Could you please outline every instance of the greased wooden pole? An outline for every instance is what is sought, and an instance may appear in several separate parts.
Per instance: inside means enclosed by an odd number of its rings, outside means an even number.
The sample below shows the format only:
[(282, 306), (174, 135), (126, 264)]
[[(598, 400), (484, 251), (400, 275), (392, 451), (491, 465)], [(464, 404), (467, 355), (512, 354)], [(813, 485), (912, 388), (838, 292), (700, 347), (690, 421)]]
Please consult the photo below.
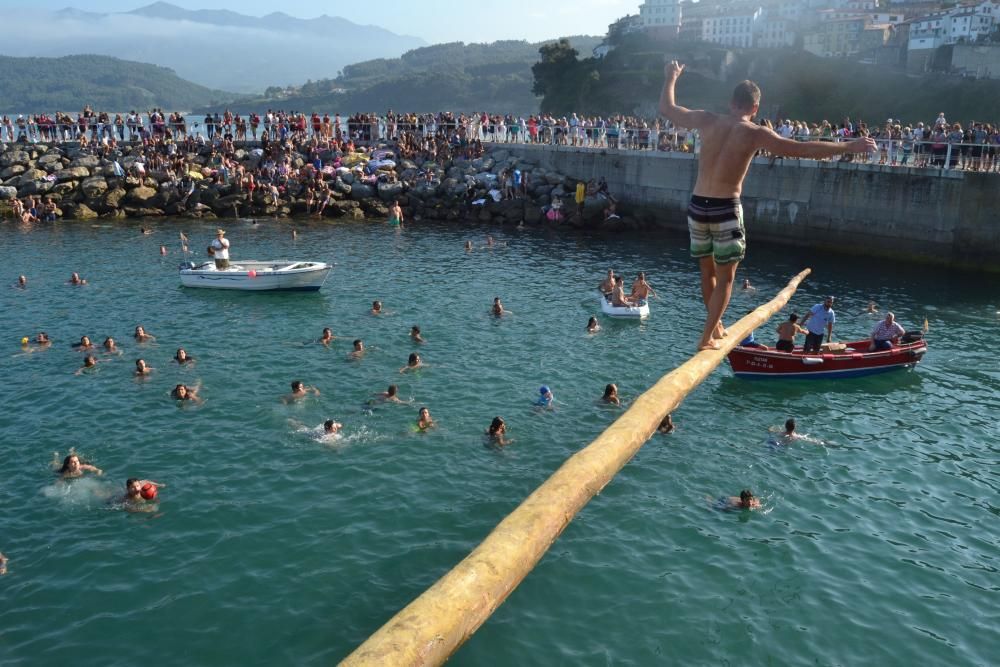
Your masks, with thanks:
[(533, 568), (583, 506), (608, 483), (652, 435), (665, 415), (671, 413), (725, 358), (728, 353), (754, 329), (764, 324), (786, 304), (811, 269), (804, 269), (774, 298), (731, 326), (721, 350), (702, 351), (658, 381), (592, 443), (574, 455), (499, 524), (473, 552), (385, 624), (340, 664), (347, 666), (370, 666), (441, 665), (481, 626)]

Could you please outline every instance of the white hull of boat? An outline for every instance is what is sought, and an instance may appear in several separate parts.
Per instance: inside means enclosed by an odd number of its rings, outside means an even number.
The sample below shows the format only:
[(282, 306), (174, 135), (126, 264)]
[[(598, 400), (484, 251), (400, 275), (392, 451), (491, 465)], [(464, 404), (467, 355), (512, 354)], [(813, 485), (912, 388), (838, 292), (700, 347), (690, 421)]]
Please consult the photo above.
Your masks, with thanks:
[(607, 297), (601, 296), (601, 302), (602, 312), (608, 316), (617, 318), (636, 319), (644, 319), (648, 317), (650, 312), (648, 302), (644, 301), (640, 305), (627, 307), (621, 307), (613, 306)]
[(181, 283), (184, 287), (252, 291), (316, 291), (321, 288), (332, 268), (329, 264), (317, 262), (267, 261), (232, 261), (228, 269), (217, 270), (213, 261), (197, 265), (189, 263), (181, 266), (180, 274)]

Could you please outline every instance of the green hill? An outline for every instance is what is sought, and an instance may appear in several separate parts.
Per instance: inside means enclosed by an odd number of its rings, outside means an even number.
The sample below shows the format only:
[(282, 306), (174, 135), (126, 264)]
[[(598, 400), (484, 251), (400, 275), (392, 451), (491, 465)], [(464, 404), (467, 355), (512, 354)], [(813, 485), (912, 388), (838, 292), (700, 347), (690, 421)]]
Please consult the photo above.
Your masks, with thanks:
[(551, 54), (556, 61), (539, 70), (543, 92), (542, 110), (563, 114), (573, 111), (604, 115), (619, 113), (655, 115), (662, 85), (664, 60), (676, 58), (688, 66), (677, 85), (677, 101), (687, 107), (725, 111), (733, 86), (747, 77), (759, 83), (763, 91), (761, 115), (797, 118), (811, 122), (827, 119), (837, 124), (846, 116), (877, 124), (889, 117), (907, 122), (932, 121), (940, 111), (963, 123), (970, 119), (993, 119), (996, 115), (996, 100), (1000, 99), (1000, 81), (976, 80), (935, 73), (917, 77), (880, 65), (868, 65), (837, 59), (823, 59), (798, 49), (730, 51), (705, 43), (653, 42), (639, 36), (631, 36), (602, 60), (583, 58), (567, 61), (565, 51)]
[[(383, 111), (390, 108), (402, 111), (426, 112), (444, 110), (466, 111), (487, 110), (521, 113), (538, 112), (538, 99), (532, 92), (532, 65), (537, 62), (542, 44), (523, 41), (499, 41), (487, 44), (448, 43), (411, 50), (399, 58), (369, 60), (345, 67), (338, 78), (311, 82), (299, 87), (282, 90), (270, 88), (264, 97), (243, 100), (233, 108), (239, 112), (276, 108), (348, 114), (360, 111)], [(588, 53), (602, 40), (594, 37), (573, 37), (569, 40), (580, 50)]]
[(212, 90), (183, 80), (168, 68), (97, 55), (79, 55), (56, 58), (23, 58), (0, 56), (0, 113), (25, 113), (63, 111), (76, 111), (89, 104), (97, 110), (120, 111), (158, 107), (168, 110), (186, 110), (232, 98), (233, 94)]

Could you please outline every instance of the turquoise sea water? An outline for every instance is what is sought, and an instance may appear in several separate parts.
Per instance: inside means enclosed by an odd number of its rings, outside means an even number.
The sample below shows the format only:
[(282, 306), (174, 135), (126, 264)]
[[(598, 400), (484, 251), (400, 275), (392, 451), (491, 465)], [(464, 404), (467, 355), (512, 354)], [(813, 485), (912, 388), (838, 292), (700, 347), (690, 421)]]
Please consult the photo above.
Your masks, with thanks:
[[(5, 284), (26, 273), (28, 289), (3, 288), (0, 326), (5, 408), (0, 417), (0, 548), (11, 560), (0, 581), (0, 665), (198, 665), (329, 664), (342, 657), (461, 558), (564, 460), (612, 422), (618, 411), (596, 404), (606, 383), (615, 382), (628, 400), (689, 356), (702, 319), (696, 272), (680, 238), (594, 238), (496, 230), (500, 247), (463, 252), (466, 238), (484, 244), (482, 228), (414, 227), (398, 234), (379, 224), (306, 226), (293, 241), (287, 223), (226, 222), (235, 257), (317, 259), (338, 263), (318, 294), (261, 295), (180, 289), (176, 276), (181, 228), (199, 255), (215, 228), (186, 221), (157, 223), (153, 236), (140, 236), (138, 226), (62, 225), (51, 231), (0, 226), (0, 258)], [(838, 337), (864, 337), (875, 322), (861, 312), (872, 298), (910, 329), (929, 321), (930, 353), (916, 371), (845, 381), (778, 383), (739, 381), (723, 366), (675, 412), (676, 434), (656, 437), (578, 517), (519, 589), (452, 659), (459, 665), (858, 664), (994, 665), (998, 651), (999, 369), (989, 345), (1000, 321), (996, 281), (873, 260), (840, 258), (753, 245), (744, 269), (760, 292), (734, 296), (733, 313), (767, 300), (804, 265), (815, 269), (791, 304), (800, 314), (827, 292), (838, 295)], [(593, 288), (610, 266), (631, 276), (643, 269), (662, 296), (647, 323), (605, 321), (599, 335), (585, 335), (586, 318), (599, 310)], [(164, 482), (157, 512), (131, 515), (106, 504), (132, 475)], [(103, 358), (95, 372), (74, 375), (84, 356), (69, 347), (82, 336), (117, 339), (124, 356)], [(106, 474), (58, 484), (49, 464), (73, 447)], [(718, 512), (708, 500), (749, 487), (763, 497), (764, 512)], [(500, 452), (484, 448), (482, 434), (494, 415), (505, 417), (513, 444)], [(179, 407), (167, 394), (175, 383), (202, 384), (203, 405)], [(791, 415), (811, 440), (776, 445), (770, 432)], [(294, 378), (320, 388), (321, 395), (287, 407), (279, 401)], [(344, 438), (320, 443), (307, 431), (330, 417), (344, 423)], [(368, 398), (392, 382), (412, 404), (367, 406)], [(23, 354), (18, 341), (43, 329), (56, 341), (49, 350)], [(539, 413), (530, 404), (543, 382), (553, 388), (558, 409)], [(428, 406), (439, 427), (426, 435), (411, 429), (419, 407)], [(139, 355), (157, 370), (144, 382), (130, 375)], [(430, 366), (415, 373), (398, 373), (413, 350)], [(362, 361), (345, 360), (354, 337), (371, 348)], [(495, 295), (514, 313), (498, 321), (487, 313)], [(179, 346), (198, 360), (181, 369), (169, 361)], [(329, 350), (313, 342), (326, 325), (339, 337)], [(138, 346), (130, 336), (138, 323), (158, 339)], [(417, 348), (407, 335), (419, 323), (428, 342)], [(72, 270), (91, 281), (80, 289), (64, 284)], [(375, 298), (390, 312), (376, 318), (367, 311)]]

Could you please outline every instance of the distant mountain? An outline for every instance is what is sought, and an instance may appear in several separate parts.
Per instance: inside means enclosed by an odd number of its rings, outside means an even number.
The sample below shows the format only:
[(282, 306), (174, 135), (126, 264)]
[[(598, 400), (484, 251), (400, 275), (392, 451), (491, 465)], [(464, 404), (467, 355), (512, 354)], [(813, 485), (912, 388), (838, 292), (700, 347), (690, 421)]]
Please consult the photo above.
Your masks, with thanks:
[(172, 68), (182, 77), (209, 87), (238, 92), (259, 92), (271, 85), (301, 84), (311, 79), (335, 77), (341, 69), (362, 54), (372, 57), (395, 57), (411, 49), (426, 45), (421, 38), (396, 34), (376, 26), (359, 25), (342, 18), (323, 15), (313, 19), (299, 19), (280, 12), (257, 18), (226, 10), (188, 10), (162, 1), (126, 13), (98, 13), (69, 8), (54, 12), (30, 9), (6, 9), (3, 14), (4, 38), (0, 46), (3, 55), (48, 57), (87, 53), (126, 58)]
[(170, 69), (103, 56), (86, 55), (55, 58), (19, 58), (0, 56), (0, 113), (79, 112), (87, 103), (97, 111), (121, 112), (133, 109), (145, 111), (153, 107), (160, 107), (166, 110), (184, 110), (229, 99), (231, 94), (215, 91), (181, 79)]
[[(538, 112), (538, 99), (531, 92), (533, 80), (531, 66), (539, 60), (539, 48), (546, 42), (500, 41), (486, 44), (447, 43), (412, 50), (397, 58), (368, 60), (344, 67), (342, 75), (335, 79), (324, 79), (284, 89), (269, 88), (263, 98), (246, 98), (234, 106), (241, 112), (274, 108), (347, 114), (362, 111), (384, 111), (388, 108), (409, 112), (423, 112), (445, 110), (468, 112), (485, 110), (526, 114)], [(587, 55), (602, 39), (597, 37), (580, 36), (569, 38), (574, 47)]]

